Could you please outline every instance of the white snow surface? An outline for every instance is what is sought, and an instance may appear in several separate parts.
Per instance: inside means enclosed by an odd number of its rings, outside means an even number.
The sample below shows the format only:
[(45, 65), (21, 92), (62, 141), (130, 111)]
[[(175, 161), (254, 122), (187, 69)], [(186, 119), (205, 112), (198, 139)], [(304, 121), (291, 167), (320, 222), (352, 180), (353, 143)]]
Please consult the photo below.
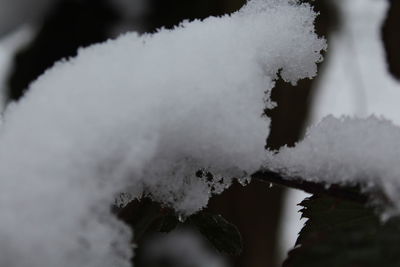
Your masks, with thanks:
[(111, 214), (110, 205), (118, 194), (128, 189), (131, 199), (146, 194), (186, 215), (193, 213), (206, 205), (211, 192), (208, 184), (193, 175), (201, 167), (221, 177), (226, 177), (222, 187), (228, 186), (232, 177), (242, 177), (258, 169), (265, 160), (264, 142), (268, 134), (269, 119), (261, 116), (265, 107), (271, 106), (269, 94), (279, 71), (282, 78), (293, 83), (302, 78), (313, 77), (316, 73), (316, 62), (321, 60), (320, 50), (325, 49), (325, 41), (315, 36), (313, 24), (315, 14), (308, 5), (300, 5), (288, 0), (253, 0), (239, 12), (219, 18), (212, 17), (202, 21), (185, 22), (173, 30), (162, 30), (152, 35), (140, 36), (130, 33), (108, 42), (80, 50), (77, 57), (59, 62), (31, 85), (27, 94), (22, 100), (9, 106), (5, 113), (0, 131), (0, 266), (19, 267), (67, 266), (72, 267), (130, 266), (131, 250), (130, 246), (131, 234), (129, 229)]
[(328, 185), (333, 184), (355, 185), (360, 184), (365, 191), (381, 188), (395, 207), (388, 207), (382, 215), (384, 218), (400, 212), (400, 198), (398, 193), (400, 188), (400, 167), (398, 161), (400, 157), (400, 128), (386, 119), (373, 116), (366, 118), (354, 118), (346, 116), (338, 118), (327, 116), (318, 124), (308, 130), (306, 137), (293, 148), (284, 147), (267, 162), (267, 167), (283, 173), (291, 177), (301, 177), (307, 181), (324, 182)]

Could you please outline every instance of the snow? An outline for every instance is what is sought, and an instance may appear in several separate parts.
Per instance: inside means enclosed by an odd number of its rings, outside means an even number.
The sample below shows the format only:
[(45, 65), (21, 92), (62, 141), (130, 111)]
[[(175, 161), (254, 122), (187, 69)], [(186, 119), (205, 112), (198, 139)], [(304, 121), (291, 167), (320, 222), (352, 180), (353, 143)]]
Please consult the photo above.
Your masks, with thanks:
[(327, 116), (317, 125), (309, 130), (305, 138), (293, 148), (285, 147), (272, 157), (266, 166), (283, 173), (289, 177), (301, 177), (307, 181), (323, 182), (328, 185), (333, 184), (353, 185), (360, 184), (364, 190), (369, 191), (381, 188), (395, 207), (387, 207), (383, 216), (387, 217), (392, 213), (398, 213), (400, 209), (400, 199), (398, 193), (400, 186), (400, 168), (398, 162), (400, 155), (400, 128), (387, 120), (373, 116), (365, 119), (346, 117), (336, 118), (332, 116)]
[[(339, 9), (340, 28), (329, 36), (329, 47), (322, 70), (319, 72), (317, 85), (314, 89), (316, 95), (313, 107), (312, 118), (309, 123), (314, 124), (320, 122), (325, 116), (332, 114), (337, 117), (344, 115), (349, 116), (356, 116), (366, 118), (374, 114), (378, 117), (383, 116), (391, 121), (396, 125), (400, 125), (400, 115), (398, 101), (400, 97), (400, 84), (388, 73), (380, 33), (382, 22), (386, 15), (389, 0), (333, 0)], [(287, 251), (293, 247), (297, 238), (296, 228), (302, 227), (303, 223), (296, 227), (292, 225), (283, 227), (281, 238)], [(293, 214), (298, 213), (297, 223), (300, 221), (301, 214), (297, 212), (298, 208), (296, 204), (301, 201), (294, 202), (285, 208), (293, 210), (283, 217), (284, 223), (296, 223)], [(294, 194), (302, 194), (297, 190), (290, 190), (288, 194), (289, 199), (295, 198)], [(364, 152), (368, 154), (374, 151), (366, 148)], [(354, 132), (360, 137), (365, 134)], [(384, 153), (381, 159), (387, 159)], [(377, 131), (374, 129), (369, 129), (368, 131)], [(375, 141), (382, 142), (382, 138)], [(347, 165), (352, 164), (344, 162)]]
[[(382, 43), (380, 37), (380, 27), (385, 16), (388, 5), (386, 0), (359, 0), (349, 1), (341, 0), (337, 2), (341, 16), (341, 30), (333, 34), (329, 48), (328, 58), (317, 89), (317, 95), (314, 107), (312, 125), (322, 120), (318, 126), (312, 127), (307, 137), (293, 149), (284, 148), (274, 161), (282, 160), (278, 165), (287, 169), (291, 172), (297, 172), (306, 179), (321, 180), (329, 183), (338, 182), (350, 183), (359, 182), (382, 188), (393, 202), (399, 202), (395, 192), (398, 185), (394, 174), (398, 172), (396, 160), (390, 156), (399, 153), (395, 138), (400, 124), (400, 115), (397, 100), (400, 96), (400, 86), (391, 76), (387, 70)], [(396, 203), (395, 210), (387, 211), (387, 215), (393, 212), (398, 213), (400, 203)], [(327, 114), (332, 114), (338, 118), (332, 118)], [(311, 141), (312, 137), (320, 139)], [(312, 162), (306, 163), (307, 159)], [(376, 157), (376, 161), (371, 160)]]
[(212, 192), (212, 186), (194, 175), (199, 168), (216, 175), (215, 186), (225, 177), (217, 192), (230, 185), (231, 177), (241, 178), (257, 170), (265, 160), (264, 144), (268, 133), (269, 119), (262, 115), (264, 107), (272, 107), (269, 95), (279, 71), (284, 80), (294, 83), (301, 78), (308, 78), (316, 75), (316, 62), (321, 60), (320, 50), (325, 49), (325, 41), (315, 35), (313, 25), (315, 14), (308, 5), (298, 5), (288, 0), (253, 0), (239, 12), (220, 18), (212, 17), (202, 21), (185, 22), (173, 30), (160, 30), (155, 34), (142, 36), (132, 33), (80, 50), (77, 57), (59, 62), (31, 85), (27, 94), (22, 100), (9, 106), (5, 113), (0, 133), (0, 266), (34, 267), (51, 266), (130, 266), (131, 250), (129, 229), (111, 214), (110, 205), (120, 193), (127, 193), (132, 198), (148, 195), (154, 199), (174, 208), (183, 215), (189, 215), (205, 206)]

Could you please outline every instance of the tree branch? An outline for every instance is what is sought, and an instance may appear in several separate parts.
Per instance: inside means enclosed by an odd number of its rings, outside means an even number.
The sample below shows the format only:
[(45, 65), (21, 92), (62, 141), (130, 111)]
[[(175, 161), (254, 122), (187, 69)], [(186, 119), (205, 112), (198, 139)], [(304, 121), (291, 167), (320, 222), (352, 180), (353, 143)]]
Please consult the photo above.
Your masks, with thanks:
[(257, 179), (266, 182), (302, 190), (308, 193), (315, 194), (324, 194), (336, 197), (354, 201), (362, 203), (366, 203), (368, 199), (367, 195), (361, 193), (359, 187), (347, 187), (341, 186), (336, 184), (328, 185), (324, 183), (319, 183), (307, 181), (300, 177), (286, 177), (278, 172), (274, 172), (269, 170), (261, 170), (251, 175), (252, 179)]

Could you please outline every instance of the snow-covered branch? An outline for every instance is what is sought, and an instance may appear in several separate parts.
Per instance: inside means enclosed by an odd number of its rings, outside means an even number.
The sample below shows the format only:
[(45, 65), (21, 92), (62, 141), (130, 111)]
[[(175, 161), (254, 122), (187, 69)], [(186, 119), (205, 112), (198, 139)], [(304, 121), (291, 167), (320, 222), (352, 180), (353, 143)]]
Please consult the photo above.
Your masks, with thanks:
[(367, 203), (369, 199), (367, 195), (363, 194), (356, 188), (347, 188), (342, 185), (332, 184), (326, 185), (328, 184), (322, 182), (308, 181), (307, 178), (301, 177), (288, 177), (278, 172), (267, 170), (261, 170), (251, 175), (252, 179), (260, 180), (271, 184), (280, 185), (295, 189), (298, 189), (311, 194), (324, 194), (343, 199), (355, 201), (363, 204)]
[[(269, 119), (261, 115), (264, 109), (271, 106), (270, 92), (279, 73), (284, 80), (294, 83), (301, 78), (310, 78), (316, 74), (316, 63), (321, 60), (320, 51), (325, 48), (325, 41), (315, 36), (313, 22), (316, 15), (308, 5), (299, 5), (290, 0), (252, 0), (239, 12), (219, 18), (212, 17), (202, 21), (185, 22), (173, 30), (161, 30), (154, 34), (141, 36), (130, 33), (108, 42), (80, 50), (77, 57), (59, 62), (32, 84), (26, 96), (19, 102), (11, 105), (6, 112), (0, 134), (0, 266), (37, 267), (49, 266), (72, 267), (130, 266), (131, 253), (131, 231), (111, 214), (110, 205), (119, 193), (126, 192), (131, 199), (146, 195), (175, 209), (182, 214), (192, 214), (206, 205), (211, 194), (220, 192), (230, 184), (228, 177), (242, 177), (257, 170), (265, 161), (264, 143), (268, 133)], [(212, 186), (195, 175), (200, 168), (212, 172), (217, 178)]]

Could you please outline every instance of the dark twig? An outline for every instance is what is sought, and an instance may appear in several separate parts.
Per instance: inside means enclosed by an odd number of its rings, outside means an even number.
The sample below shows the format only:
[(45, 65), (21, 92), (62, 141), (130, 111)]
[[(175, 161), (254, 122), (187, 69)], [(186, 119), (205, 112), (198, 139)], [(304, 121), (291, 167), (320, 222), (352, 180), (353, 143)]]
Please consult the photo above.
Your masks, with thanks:
[(336, 184), (328, 185), (324, 183), (319, 183), (307, 181), (300, 177), (286, 177), (280, 173), (268, 170), (260, 170), (252, 175), (252, 179), (257, 179), (266, 182), (271, 183), (288, 187), (302, 190), (308, 193), (315, 194), (324, 194), (336, 197), (359, 202), (362, 203), (366, 203), (368, 199), (367, 195), (361, 193), (359, 188), (355, 187), (341, 186)]

